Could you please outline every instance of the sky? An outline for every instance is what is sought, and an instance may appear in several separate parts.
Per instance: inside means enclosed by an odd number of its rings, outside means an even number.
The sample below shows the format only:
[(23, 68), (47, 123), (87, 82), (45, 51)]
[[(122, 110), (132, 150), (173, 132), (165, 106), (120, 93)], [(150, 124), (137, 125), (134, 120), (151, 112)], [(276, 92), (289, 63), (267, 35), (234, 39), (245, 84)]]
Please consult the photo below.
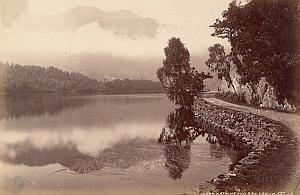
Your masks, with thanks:
[(228, 41), (211, 36), (213, 29), (209, 27), (217, 18), (221, 18), (222, 11), (226, 9), (231, 0), (50, 0), (0, 0), (0, 35), (1, 39), (0, 50), (0, 62), (7, 62), (24, 65), (54, 66), (63, 70), (78, 72), (99, 80), (106, 78), (120, 78), (157, 80), (156, 71), (161, 65), (164, 58), (164, 48), (167, 47), (168, 41), (171, 37), (179, 37), (191, 53), (191, 65), (202, 71), (208, 71), (205, 61), (208, 55), (207, 48), (215, 43), (220, 43), (229, 48)]
[[(221, 40), (210, 36), (212, 29), (208, 26), (213, 23), (216, 18), (220, 18), (223, 10), (225, 10), (230, 0), (146, 0), (52, 0), (1, 0), (1, 8), (2, 23), (0, 30), (0, 35), (4, 41), (0, 47), (2, 54), (1, 58), (5, 58), (5, 56), (13, 56), (18, 54), (27, 52), (43, 54), (58, 52), (80, 53), (83, 52), (102, 52), (120, 56), (163, 56), (163, 48), (166, 47), (168, 39), (173, 36), (180, 37), (192, 54), (203, 53), (208, 47), (214, 43), (219, 42), (226, 44), (226, 40)], [(108, 11), (127, 10), (136, 14), (142, 17), (148, 17), (156, 20), (159, 25), (155, 38), (141, 37), (134, 39), (124, 36), (118, 36), (111, 32), (101, 28), (94, 22), (80, 26), (76, 31), (68, 32), (59, 32), (43, 28), (35, 29), (32, 23), (36, 22), (43, 23), (44, 17), (53, 17), (61, 15), (69, 10), (79, 6), (86, 6), (95, 7), (103, 11)], [(3, 25), (4, 18), (10, 22), (9, 26)]]

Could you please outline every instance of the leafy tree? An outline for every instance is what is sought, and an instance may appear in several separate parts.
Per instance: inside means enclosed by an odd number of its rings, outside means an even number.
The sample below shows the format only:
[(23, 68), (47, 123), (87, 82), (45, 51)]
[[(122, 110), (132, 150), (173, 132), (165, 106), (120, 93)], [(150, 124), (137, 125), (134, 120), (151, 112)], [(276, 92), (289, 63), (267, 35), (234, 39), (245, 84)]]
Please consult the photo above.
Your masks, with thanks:
[(219, 80), (221, 80), (223, 77), (228, 83), (228, 87), (232, 86), (235, 91), (236, 91), (231, 79), (230, 74), (230, 64), (228, 59), (228, 55), (226, 55), (225, 51), (224, 46), (223, 46), (219, 44), (214, 44), (214, 45), (209, 47), (208, 49), (209, 53), (209, 59), (205, 62), (208, 67), (209, 67), (211, 71), (216, 73)]
[(195, 98), (204, 88), (203, 80), (207, 78), (211, 78), (210, 74), (200, 73), (194, 68), (190, 66), (190, 54), (188, 50), (184, 45), (179, 38), (174, 38), (174, 37), (169, 40), (168, 45), (164, 50), (166, 58), (163, 62), (163, 66), (157, 70), (157, 76), (166, 92), (168, 97), (172, 101), (174, 101), (176, 105), (180, 105), (186, 107), (191, 107)]
[(252, 0), (243, 5), (239, 4), (234, 1), (229, 5), (228, 9), (222, 13), (222, 20), (217, 19), (215, 23), (211, 26), (216, 31), (211, 35), (223, 38), (227, 38), (231, 45), (231, 54), (236, 65), (238, 73), (241, 74), (241, 83), (257, 83), (261, 77), (266, 77), (269, 84), (275, 87), (277, 95), (279, 99), (290, 98), (295, 99), (294, 95), (297, 85), (297, 71), (299, 71), (299, 49), (300, 35), (299, 31), (300, 21), (300, 11), (299, 0)]

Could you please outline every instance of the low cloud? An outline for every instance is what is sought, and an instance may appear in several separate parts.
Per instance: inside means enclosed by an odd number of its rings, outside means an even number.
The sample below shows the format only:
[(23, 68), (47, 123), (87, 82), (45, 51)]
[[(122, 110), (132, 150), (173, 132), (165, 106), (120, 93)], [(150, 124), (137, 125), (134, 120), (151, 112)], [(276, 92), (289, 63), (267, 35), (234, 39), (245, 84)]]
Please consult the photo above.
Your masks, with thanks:
[(37, 29), (25, 28), (20, 25), (16, 25), (10, 28), (7, 28), (3, 26), (0, 27), (0, 34), (2, 41), (0, 49), (2, 55), (1, 58), (12, 56), (16, 54), (22, 54), (31, 52), (35, 52), (39, 54), (52, 52), (57, 53), (72, 53), (91, 52), (95, 53), (100, 52), (123, 56), (160, 56), (163, 54), (163, 50), (169, 37), (176, 33), (165, 27), (158, 28), (155, 38), (144, 36), (134, 39), (130, 38), (126, 35), (122, 35), (117, 33), (100, 28), (97, 22), (90, 23), (80, 26), (76, 31), (54, 31), (46, 29)]
[(106, 11), (106, 12), (94, 7), (82, 6), (72, 9), (54, 19), (58, 20), (55, 22), (60, 26), (56, 26), (56, 29), (65, 30), (74, 30), (78, 29), (82, 25), (87, 24), (92, 22), (96, 22), (101, 29), (112, 32), (117, 35), (126, 36), (130, 38), (137, 39), (140, 37), (155, 38), (159, 25), (157, 21), (151, 18), (143, 17), (126, 10), (112, 11)]
[(27, 1), (25, 0), (0, 0), (0, 12), (1, 18), (0, 16), (1, 22), (4, 26), (9, 27), (16, 21), (21, 17), (24, 15), (27, 10)]

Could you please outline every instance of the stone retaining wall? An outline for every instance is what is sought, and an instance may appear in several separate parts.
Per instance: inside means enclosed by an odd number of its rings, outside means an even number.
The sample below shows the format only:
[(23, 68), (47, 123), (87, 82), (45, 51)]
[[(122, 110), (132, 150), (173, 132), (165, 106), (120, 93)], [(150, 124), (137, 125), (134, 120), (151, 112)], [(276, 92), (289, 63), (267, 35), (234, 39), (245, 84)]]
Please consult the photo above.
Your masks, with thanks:
[(239, 161), (232, 164), (229, 168), (228, 172), (220, 175), (210, 181), (216, 186), (216, 191), (233, 191), (268, 192), (275, 192), (282, 191), (288, 182), (294, 170), (297, 156), (296, 148), (297, 143), (295, 138), (290, 130), (280, 123), (264, 117), (227, 109), (219, 106), (213, 105), (201, 99), (195, 101), (194, 112), (198, 123), (204, 131), (217, 137), (219, 144), (224, 145), (239, 151), (242, 153), (242, 157)]

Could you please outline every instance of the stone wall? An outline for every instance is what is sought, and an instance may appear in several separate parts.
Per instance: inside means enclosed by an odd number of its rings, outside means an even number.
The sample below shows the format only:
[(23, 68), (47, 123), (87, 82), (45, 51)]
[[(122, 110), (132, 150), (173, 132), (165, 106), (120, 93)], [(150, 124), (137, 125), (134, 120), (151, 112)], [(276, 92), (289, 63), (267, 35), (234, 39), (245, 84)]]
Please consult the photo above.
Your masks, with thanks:
[(217, 137), (218, 143), (243, 153), (241, 159), (231, 165), (228, 172), (220, 175), (210, 181), (216, 186), (216, 191), (239, 191), (262, 192), (277, 192), (285, 188), (288, 181), (291, 181), (292, 174), (294, 171), (297, 154), (296, 148), (298, 144), (291, 131), (281, 124), (277, 122), (264, 117), (259, 116), (227, 109), (219, 106), (213, 105), (201, 99), (197, 99), (195, 103), (194, 110), (195, 115), (199, 124), (204, 131)]
[(282, 110), (290, 112), (294, 112), (297, 110), (295, 106), (290, 103), (289, 103), (286, 98), (281, 105), (278, 100), (278, 99), (275, 95), (275, 91), (274, 87), (268, 84), (265, 77), (261, 78), (258, 84), (251, 86), (250, 84), (242, 85), (239, 81), (241, 77), (240, 76), (237, 72), (237, 69), (235, 64), (231, 62), (230, 63), (230, 77), (232, 81), (232, 85), (229, 85), (227, 81), (223, 78), (220, 83), (219, 90), (222, 92), (234, 92), (239, 94), (243, 96), (247, 103), (252, 104), (256, 104), (260, 106), (260, 107), (271, 108)]

